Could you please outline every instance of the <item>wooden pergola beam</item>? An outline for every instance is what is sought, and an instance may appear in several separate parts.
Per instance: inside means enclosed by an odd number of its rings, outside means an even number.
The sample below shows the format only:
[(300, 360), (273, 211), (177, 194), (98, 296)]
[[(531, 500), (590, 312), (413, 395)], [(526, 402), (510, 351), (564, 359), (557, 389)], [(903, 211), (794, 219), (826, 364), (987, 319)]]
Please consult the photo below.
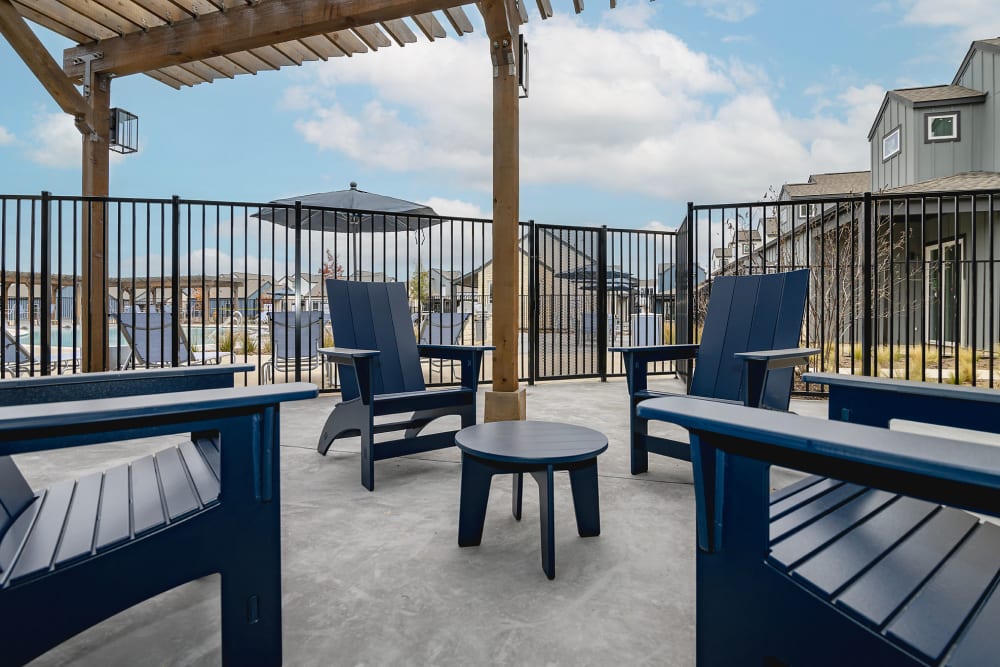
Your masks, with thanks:
[(0, 31), (43, 86), (64, 112), (81, 120), (87, 117), (91, 107), (49, 53), (9, 0), (0, 0)]
[(95, 72), (123, 76), (150, 71), (321, 34), (327, 34), (466, 4), (467, 0), (322, 0), (286, 0), (237, 7), (203, 16), (195, 20), (179, 22), (67, 49), (64, 53), (63, 72), (72, 79), (80, 79), (84, 73), (81, 57), (100, 53), (104, 56), (90, 64)]

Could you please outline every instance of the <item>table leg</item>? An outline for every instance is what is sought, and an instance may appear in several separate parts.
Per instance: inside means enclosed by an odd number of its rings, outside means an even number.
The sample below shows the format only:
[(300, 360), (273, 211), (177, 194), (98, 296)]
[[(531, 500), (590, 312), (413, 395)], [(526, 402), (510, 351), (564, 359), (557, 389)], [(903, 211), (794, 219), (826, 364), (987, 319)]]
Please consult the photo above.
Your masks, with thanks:
[(568, 469), (569, 475), (578, 530), (578, 534), (582, 537), (595, 536), (600, 535), (599, 497), (598, 488), (597, 459), (595, 458)]
[(554, 579), (555, 573), (554, 517), (553, 472), (553, 465), (547, 465), (545, 470), (535, 471), (531, 473), (539, 488), (540, 525), (541, 529), (541, 550), (543, 570), (549, 579)]
[(522, 516), (523, 479), (523, 473), (518, 472), (513, 474), (512, 501), (512, 514), (514, 519), (519, 521)]
[(471, 546), (477, 546), (481, 543), (492, 477), (494, 470), (486, 464), (463, 452), (462, 457), (459, 528), (458, 543), (460, 547)]

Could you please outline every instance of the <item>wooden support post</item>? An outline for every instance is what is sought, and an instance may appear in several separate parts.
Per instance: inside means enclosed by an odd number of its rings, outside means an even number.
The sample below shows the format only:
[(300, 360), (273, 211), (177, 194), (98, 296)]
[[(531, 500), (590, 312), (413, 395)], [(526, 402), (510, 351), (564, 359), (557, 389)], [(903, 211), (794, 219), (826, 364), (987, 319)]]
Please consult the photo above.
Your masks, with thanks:
[[(108, 350), (107, 315), (108, 298), (107, 289), (106, 218), (107, 207), (105, 202), (95, 202), (84, 206), (82, 225), (82, 309), (81, 313), (82, 331), (82, 368), (84, 372), (106, 371)], [(108, 197), (109, 191), (110, 77), (93, 74), (86, 83), (89, 87), (89, 126), (95, 129), (93, 133), (82, 135), (83, 174), (82, 191), (83, 196)]]
[(493, 325), (493, 342), (496, 347), (493, 357), (493, 391), (486, 394), (486, 421), (524, 419), (526, 411), (524, 389), (519, 389), (519, 225), (519, 95), (516, 66), (514, 59), (517, 29), (512, 27), (505, 3), (501, 0), (480, 3), (489, 36), (493, 69)]

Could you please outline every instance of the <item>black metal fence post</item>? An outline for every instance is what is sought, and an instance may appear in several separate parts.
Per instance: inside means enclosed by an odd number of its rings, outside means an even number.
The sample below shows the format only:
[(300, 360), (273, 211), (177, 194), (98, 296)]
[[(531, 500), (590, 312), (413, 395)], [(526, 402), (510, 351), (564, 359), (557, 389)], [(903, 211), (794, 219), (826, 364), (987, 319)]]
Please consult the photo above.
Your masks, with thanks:
[[(294, 342), (295, 364), (295, 382), (301, 382), (302, 361), (301, 338), (301, 303), (302, 299), (301, 288), (301, 254), (302, 206), (301, 201), (295, 201), (295, 248), (293, 281), (295, 281), (295, 338)], [(274, 342), (272, 338), (272, 347)]]
[(171, 232), (172, 238), (171, 261), (171, 298), (173, 315), (171, 319), (171, 365), (175, 367), (179, 366), (180, 348), (180, 320), (182, 311), (181, 304), (180, 273), (180, 196), (174, 195), (171, 200)]
[(871, 192), (866, 192), (864, 196), (863, 215), (863, 256), (862, 261), (863, 287), (862, 342), (862, 376), (872, 376), (872, 360), (875, 353), (873, 337), (873, 284), (875, 265), (873, 259), (873, 242), (872, 233), (873, 201)]
[(607, 365), (608, 343), (608, 290), (607, 279), (608, 243), (608, 229), (606, 225), (602, 225), (599, 236), (598, 255), (598, 292), (597, 307), (598, 311), (597, 324), (598, 352), (598, 370), (601, 382), (606, 382), (608, 372)]
[(534, 385), (538, 375), (539, 361), (539, 334), (538, 317), (539, 313), (538, 300), (539, 287), (538, 280), (538, 232), (533, 218), (529, 223), (529, 341), (529, 374), (528, 381), (529, 385)]
[(40, 311), (39, 315), (40, 343), (41, 348), (40, 355), (41, 375), (50, 375), (51, 357), (51, 289), (52, 285), (51, 274), (51, 256), (50, 201), (51, 193), (44, 190), (41, 194), (40, 265)]

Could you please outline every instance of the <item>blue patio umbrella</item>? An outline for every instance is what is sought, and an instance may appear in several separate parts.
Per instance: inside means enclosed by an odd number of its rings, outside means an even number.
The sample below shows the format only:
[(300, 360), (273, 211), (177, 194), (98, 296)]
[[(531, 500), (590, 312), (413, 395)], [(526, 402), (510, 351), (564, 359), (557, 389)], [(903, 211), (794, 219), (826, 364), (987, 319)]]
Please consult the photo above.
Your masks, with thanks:
[(292, 228), (296, 223), (296, 203), (301, 201), (301, 229), (308, 231), (318, 231), (348, 234), (354, 241), (353, 259), (356, 263), (360, 247), (360, 234), (365, 233), (395, 233), (416, 231), (420, 233), (425, 229), (441, 222), (436, 212), (429, 206), (384, 195), (359, 190), (356, 182), (350, 182), (350, 189), (273, 200), (269, 203), (283, 205), (274, 207), (262, 207), (259, 212), (250, 216)]
[[(555, 278), (565, 279), (582, 284), (581, 289), (590, 291), (598, 289), (600, 278), (599, 266), (595, 263), (591, 263), (584, 266), (568, 269), (555, 274)], [(605, 286), (608, 291), (630, 291), (638, 287), (638, 279), (627, 272), (611, 267), (606, 270), (605, 279)]]

